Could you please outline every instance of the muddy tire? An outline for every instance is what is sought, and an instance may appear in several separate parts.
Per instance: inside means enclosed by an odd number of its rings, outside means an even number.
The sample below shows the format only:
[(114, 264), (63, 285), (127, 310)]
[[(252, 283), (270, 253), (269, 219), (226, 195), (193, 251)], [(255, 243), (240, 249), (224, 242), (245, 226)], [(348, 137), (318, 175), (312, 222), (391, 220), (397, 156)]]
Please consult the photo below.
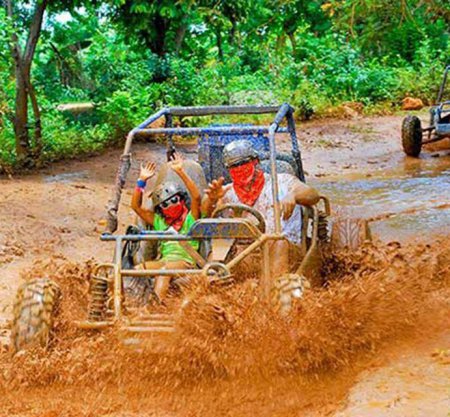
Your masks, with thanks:
[(367, 220), (362, 219), (345, 218), (339, 219), (333, 224), (331, 236), (331, 244), (334, 249), (341, 249), (345, 248), (355, 250), (359, 248), (364, 242), (371, 241), (372, 239), (370, 228)]
[(302, 298), (305, 290), (310, 287), (309, 281), (303, 276), (297, 274), (289, 273), (283, 275), (276, 279), (271, 291), (270, 298), (275, 312), (284, 317), (286, 317), (292, 310), (296, 301), (297, 300)]
[(11, 345), (13, 352), (25, 349), (29, 347), (36, 346), (47, 347), (51, 339), (54, 324), (54, 320), (57, 310), (61, 293), (59, 286), (48, 278), (32, 279), (19, 286), (13, 311), (14, 315), (11, 336)]
[(404, 152), (409, 156), (418, 157), (421, 151), (422, 145), (422, 130), (421, 123), (420, 119), (416, 116), (409, 115), (403, 120), (402, 129), (402, 144)]

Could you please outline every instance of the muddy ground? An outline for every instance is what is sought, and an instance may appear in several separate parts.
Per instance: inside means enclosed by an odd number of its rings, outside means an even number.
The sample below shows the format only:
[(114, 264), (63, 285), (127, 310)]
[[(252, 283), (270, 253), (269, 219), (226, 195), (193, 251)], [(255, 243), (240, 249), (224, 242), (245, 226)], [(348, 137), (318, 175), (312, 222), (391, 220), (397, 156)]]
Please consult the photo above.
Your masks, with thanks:
[[(332, 415), (338, 417), (381, 416), (447, 416), (450, 409), (448, 393), (450, 334), (447, 322), (439, 318), (449, 311), (434, 292), (431, 298), (424, 297), (423, 309), (417, 312), (424, 321), (405, 316), (406, 321), (416, 321), (417, 325), (402, 332), (403, 326), (393, 322), (391, 331), (368, 347), (363, 343), (349, 356), (353, 338), (348, 341), (350, 349), (336, 349), (337, 363), (341, 354), (346, 358), (342, 367), (311, 373), (300, 366), (301, 360), (296, 359), (299, 372), (238, 377), (242, 374), (232, 367), (224, 375), (214, 374), (195, 380), (195, 388), (178, 379), (165, 378), (163, 383), (147, 375), (138, 377), (139, 385), (131, 383), (124, 368), (110, 369), (106, 379), (84, 378), (91, 370), (73, 371), (72, 379), (56, 378), (49, 370), (60, 366), (62, 375), (68, 368), (69, 346), (55, 360), (55, 354), (44, 364), (45, 356), (37, 356), (34, 363), (8, 361), (6, 352), (2, 354), (2, 368), (12, 383), (3, 387), (0, 415), (112, 415), (116, 416), (237, 415)], [(375, 220), (371, 227), (380, 242), (397, 241), (415, 247), (422, 245), (430, 256), (444, 246), (450, 231), (450, 147), (447, 142), (424, 151), (420, 159), (406, 158), (401, 150), (399, 137), (402, 115), (332, 121), (316, 121), (298, 126), (308, 181), (331, 199), (335, 211)], [(42, 267), (44, 271), (72, 262), (71, 276), (82, 270), (87, 260), (110, 261), (113, 246), (98, 241), (102, 219), (121, 151), (111, 150), (101, 155), (80, 161), (60, 162), (36, 174), (0, 179), (0, 314), (3, 350), (7, 350), (8, 328), (14, 296), (24, 274)], [(134, 179), (143, 160), (163, 160), (164, 145), (140, 143), (136, 145), (130, 178)], [(133, 219), (129, 204), (134, 180), (127, 183), (120, 210), (120, 226), (122, 230)], [(92, 363), (99, 367), (99, 358), (86, 357), (86, 350), (103, 350), (95, 334), (95, 343), (85, 345), (83, 353), (72, 352), (75, 364)], [(179, 147), (188, 158), (195, 158), (195, 145), (185, 144)], [(41, 368), (44, 382), (26, 386), (27, 374), (34, 382)], [(142, 358), (121, 358), (133, 368)], [(291, 341), (281, 346), (269, 344), (268, 349), (284, 349)], [(411, 306), (421, 304), (420, 298), (410, 297)], [(153, 359), (141, 366), (150, 368), (159, 360)], [(272, 359), (262, 356), (269, 369)], [(254, 350), (243, 353), (258, 358)], [(10, 373), (21, 374), (20, 383)], [(439, 266), (443, 272), (448, 271), (448, 264)], [(232, 345), (231, 351), (237, 356), (236, 346)], [(400, 299), (392, 298), (392, 303), (401, 303)], [(236, 356), (235, 363), (246, 362)], [(108, 361), (115, 362), (109, 352)]]

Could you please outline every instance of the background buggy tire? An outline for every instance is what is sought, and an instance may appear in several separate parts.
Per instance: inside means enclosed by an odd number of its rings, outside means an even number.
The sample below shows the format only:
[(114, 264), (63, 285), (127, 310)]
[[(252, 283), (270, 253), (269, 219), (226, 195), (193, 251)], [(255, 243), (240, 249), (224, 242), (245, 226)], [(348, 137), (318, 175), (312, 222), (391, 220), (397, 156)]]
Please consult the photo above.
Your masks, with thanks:
[(409, 156), (418, 157), (421, 151), (422, 145), (422, 136), (423, 138), (421, 123), (420, 119), (416, 116), (410, 115), (403, 120), (402, 127), (402, 144), (404, 152)]
[(368, 221), (364, 219), (352, 218), (343, 218), (336, 220), (333, 224), (331, 235), (331, 244), (334, 249), (340, 249), (347, 248), (353, 250), (358, 249), (364, 242), (372, 240), (372, 237)]
[(292, 273), (286, 273), (277, 278), (271, 290), (270, 299), (275, 312), (284, 317), (288, 316), (292, 310), (297, 299), (302, 299), (305, 289), (310, 288), (310, 283), (304, 276)]
[(14, 313), (11, 337), (11, 345), (13, 352), (17, 352), (31, 346), (40, 346), (46, 348), (49, 344), (61, 293), (59, 286), (52, 281), (46, 278), (29, 280), (19, 287), (17, 294), (13, 312)]

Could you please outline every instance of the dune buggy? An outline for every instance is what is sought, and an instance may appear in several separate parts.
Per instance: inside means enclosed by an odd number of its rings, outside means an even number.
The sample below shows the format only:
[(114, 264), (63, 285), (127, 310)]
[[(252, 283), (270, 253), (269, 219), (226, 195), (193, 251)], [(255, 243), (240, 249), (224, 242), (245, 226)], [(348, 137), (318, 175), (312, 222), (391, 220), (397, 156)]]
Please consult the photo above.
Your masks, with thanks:
[[(414, 157), (418, 157), (421, 151), (423, 145), (436, 142), (446, 138), (450, 138), (450, 100), (443, 100), (445, 95), (447, 83), (448, 74), (450, 70), (450, 66), (447, 66), (444, 72), (443, 78), (436, 101), (437, 105), (433, 106), (430, 110), (430, 121), (428, 127), (423, 128), (420, 120), (417, 116), (409, 115), (403, 120), (402, 129), (402, 144), (404, 152), (408, 155)], [(423, 135), (427, 133), (427, 137), (424, 141)]]
[[(284, 314), (289, 311), (296, 297), (302, 294), (304, 277), (313, 285), (321, 285), (323, 281), (320, 271), (323, 251), (327, 249), (330, 239), (328, 230), (329, 202), (324, 196), (314, 208), (302, 207), (302, 222), (298, 231), (301, 236), (297, 261), (291, 272), (275, 279), (269, 272), (270, 242), (283, 239), (277, 178), (278, 172), (288, 172), (305, 181), (301, 155), (296, 133), (292, 106), (285, 104), (278, 106), (230, 106), (165, 108), (154, 114), (128, 134), (111, 198), (107, 206), (107, 232), (100, 237), (102, 241), (115, 241), (114, 261), (98, 265), (91, 279), (87, 320), (76, 323), (82, 329), (101, 329), (114, 326), (128, 332), (170, 333), (174, 331), (174, 316), (164, 313), (150, 313), (135, 320), (123, 301), (128, 295), (123, 283), (130, 279), (149, 282), (156, 276), (167, 275), (175, 277), (173, 281), (195, 278), (204, 280), (208, 286), (232, 281), (234, 271), (249, 255), (256, 256), (261, 267), (259, 275), (260, 298)], [(175, 151), (174, 136), (196, 136), (198, 145), (198, 161), (185, 160), (185, 169), (202, 190), (211, 179), (228, 176), (222, 157), (223, 147), (232, 141), (244, 138), (250, 140), (259, 154), (262, 167), (271, 175), (275, 226), (275, 233), (266, 233), (265, 215), (246, 205), (228, 205), (217, 207), (211, 217), (197, 220), (186, 235), (149, 230), (140, 220), (123, 234), (114, 234), (117, 228), (117, 214), (122, 191), (131, 163), (131, 147), (135, 137), (148, 138), (157, 135), (167, 141), (167, 160)], [(42, 344), (48, 343), (59, 292), (58, 285), (46, 279), (28, 281), (20, 288), (16, 303), (12, 335), (13, 350), (19, 350), (36, 340)], [(164, 240), (179, 241), (195, 260), (197, 266), (187, 270), (170, 270), (134, 269), (132, 265), (155, 257), (155, 244)], [(276, 114), (270, 126), (233, 124), (202, 127), (173, 127), (173, 117), (232, 115), (252, 115), (257, 114)], [(345, 223), (336, 234), (342, 244), (354, 246), (370, 237), (365, 223)], [(283, 134), (290, 135), (290, 153), (277, 152), (276, 138)], [(155, 182), (179, 181), (179, 177), (163, 166)], [(186, 243), (190, 240), (198, 240), (201, 244), (198, 252)], [(165, 127), (152, 127), (153, 122), (165, 119)], [(238, 244), (240, 251), (229, 250)]]

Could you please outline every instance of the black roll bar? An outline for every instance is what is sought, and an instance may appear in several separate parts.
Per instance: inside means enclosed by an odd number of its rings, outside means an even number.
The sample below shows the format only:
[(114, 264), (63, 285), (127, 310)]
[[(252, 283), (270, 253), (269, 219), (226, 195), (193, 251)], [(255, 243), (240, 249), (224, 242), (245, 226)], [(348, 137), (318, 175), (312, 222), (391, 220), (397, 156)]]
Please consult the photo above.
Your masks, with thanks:
[(435, 104), (439, 104), (441, 102), (447, 80), (448, 73), (450, 70), (450, 65), (448, 65), (445, 70), (444, 73), (443, 79), (440, 87), (437, 99), (437, 103)]

